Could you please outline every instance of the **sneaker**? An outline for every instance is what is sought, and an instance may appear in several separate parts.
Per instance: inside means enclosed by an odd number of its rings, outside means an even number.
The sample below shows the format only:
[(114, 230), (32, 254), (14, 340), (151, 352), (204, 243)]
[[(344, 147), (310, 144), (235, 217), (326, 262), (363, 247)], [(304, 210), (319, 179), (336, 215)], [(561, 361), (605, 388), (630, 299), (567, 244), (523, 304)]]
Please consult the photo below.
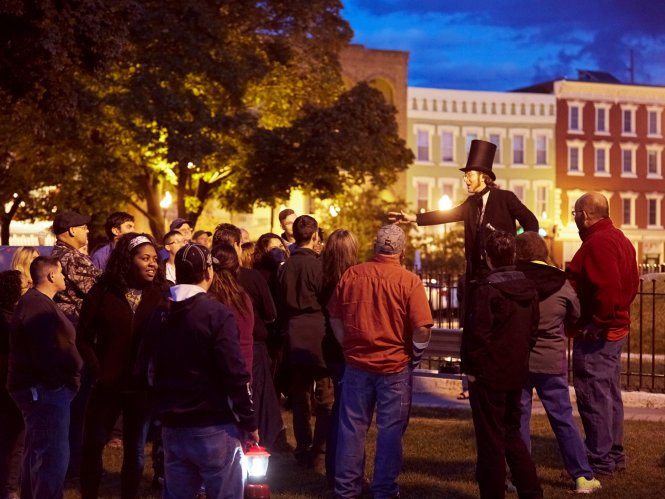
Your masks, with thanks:
[(589, 494), (594, 492), (600, 489), (601, 485), (600, 481), (594, 478), (589, 480), (584, 477), (578, 477), (575, 481), (575, 493), (580, 494)]

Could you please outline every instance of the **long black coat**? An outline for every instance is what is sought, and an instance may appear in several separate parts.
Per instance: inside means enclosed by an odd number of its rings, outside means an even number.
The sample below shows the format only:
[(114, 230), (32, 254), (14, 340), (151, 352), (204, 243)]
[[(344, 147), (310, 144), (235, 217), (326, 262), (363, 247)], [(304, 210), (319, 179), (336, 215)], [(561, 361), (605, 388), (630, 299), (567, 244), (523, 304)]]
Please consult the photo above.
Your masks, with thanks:
[[(491, 187), (481, 225), (481, 232), (477, 233), (478, 195), (471, 195), (462, 204), (445, 211), (434, 211), (417, 214), (417, 224), (421, 226), (463, 221), (465, 229), (465, 250), (467, 279), (476, 279), (482, 277), (486, 270), (485, 265), (480, 259), (482, 252), (482, 242), (492, 229), (488, 227), (488, 224), (495, 229), (515, 234), (517, 221), (525, 231), (538, 231), (539, 225), (536, 217), (517, 197), (513, 192)], [(474, 248), (477, 238), (480, 238), (478, 246)]]

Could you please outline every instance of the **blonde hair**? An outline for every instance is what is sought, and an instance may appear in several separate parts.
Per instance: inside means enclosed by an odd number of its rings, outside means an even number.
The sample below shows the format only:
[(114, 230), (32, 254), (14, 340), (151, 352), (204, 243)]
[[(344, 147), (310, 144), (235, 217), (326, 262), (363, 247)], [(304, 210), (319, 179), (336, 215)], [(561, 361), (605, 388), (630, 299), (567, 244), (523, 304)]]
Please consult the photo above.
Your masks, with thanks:
[(21, 294), (24, 294), (27, 290), (33, 286), (32, 280), (30, 274), (30, 265), (34, 259), (40, 255), (36, 248), (29, 246), (22, 246), (17, 248), (13, 255), (11, 262), (11, 269), (20, 271), (22, 277)]

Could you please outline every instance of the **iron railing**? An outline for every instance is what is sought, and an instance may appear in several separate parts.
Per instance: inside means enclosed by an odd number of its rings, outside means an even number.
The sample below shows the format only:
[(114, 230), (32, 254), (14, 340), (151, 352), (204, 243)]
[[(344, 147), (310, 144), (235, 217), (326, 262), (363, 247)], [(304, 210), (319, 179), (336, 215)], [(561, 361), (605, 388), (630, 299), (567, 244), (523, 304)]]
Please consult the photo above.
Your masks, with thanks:
[[(642, 276), (638, 292), (631, 308), (631, 332), (622, 356), (622, 384), (625, 389), (658, 392), (665, 393), (665, 272), (660, 274), (661, 266), (651, 265), (640, 265)], [(457, 293), (460, 280), (460, 275), (447, 272), (445, 268), (430, 268), (422, 267), (415, 271), (423, 281), (432, 311), (435, 327), (444, 328), (459, 328), (461, 312)], [(572, 341), (569, 341), (568, 355), (569, 375), (572, 381)]]

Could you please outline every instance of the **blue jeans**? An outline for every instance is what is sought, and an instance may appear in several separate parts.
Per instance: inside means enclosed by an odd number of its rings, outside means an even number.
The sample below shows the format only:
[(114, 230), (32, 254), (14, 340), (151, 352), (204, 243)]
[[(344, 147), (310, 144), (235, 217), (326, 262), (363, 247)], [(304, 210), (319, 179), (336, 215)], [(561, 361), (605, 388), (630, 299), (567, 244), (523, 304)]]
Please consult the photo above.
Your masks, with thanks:
[(573, 415), (566, 375), (559, 375), (539, 373), (530, 373), (528, 387), (522, 391), (521, 402), (522, 410), (520, 427), (522, 438), (530, 452), (531, 450), (530, 421), (532, 408), (532, 393), (535, 388), (548, 417), (552, 429), (555, 435), (564, 464), (567, 471), (573, 479), (583, 476), (588, 479), (593, 478), (593, 473), (588, 461), (584, 444)]
[(402, 466), (402, 436), (408, 424), (411, 404), (412, 382), (411, 372), (408, 368), (399, 373), (387, 374), (372, 373), (347, 365), (343, 378), (335, 466), (335, 486), (334, 490), (336, 498), (355, 498), (361, 494), (362, 480), (364, 474), (365, 444), (367, 432), (376, 406), (376, 417), (377, 433), (374, 474), (371, 488), (375, 499), (392, 498), (400, 492), (396, 481)]
[(122, 428), (123, 450), (123, 458), (121, 474), (121, 498), (133, 498), (137, 496), (144, 465), (144, 451), (150, 419), (150, 410), (147, 393), (143, 391), (123, 392), (101, 385), (96, 385), (92, 390), (86, 409), (83, 439), (81, 469), (81, 497), (85, 499), (97, 497), (103, 470), (103, 451), (118, 417), (122, 412), (123, 420)]
[(70, 404), (76, 393), (75, 389), (65, 386), (52, 390), (39, 385), (31, 389), (15, 391), (11, 394), (23, 415), (25, 426), (24, 458), (21, 488), (21, 497), (25, 499), (39, 499), (62, 498), (69, 456), (69, 442)]
[(578, 408), (586, 434), (585, 443), (590, 464), (595, 474), (610, 474), (625, 467), (625, 454), (623, 446), (623, 435), (624, 413), (620, 387), (621, 352), (626, 340), (610, 341), (601, 338), (590, 340), (578, 336), (574, 341), (573, 356), (573, 365), (574, 383)]
[(162, 499), (194, 498), (203, 482), (207, 497), (211, 499), (242, 499), (244, 494), (245, 475), (243, 471), (242, 461), (241, 433), (236, 424), (216, 425), (218, 426), (176, 428), (163, 426), (162, 431), (165, 456), (165, 479)]

